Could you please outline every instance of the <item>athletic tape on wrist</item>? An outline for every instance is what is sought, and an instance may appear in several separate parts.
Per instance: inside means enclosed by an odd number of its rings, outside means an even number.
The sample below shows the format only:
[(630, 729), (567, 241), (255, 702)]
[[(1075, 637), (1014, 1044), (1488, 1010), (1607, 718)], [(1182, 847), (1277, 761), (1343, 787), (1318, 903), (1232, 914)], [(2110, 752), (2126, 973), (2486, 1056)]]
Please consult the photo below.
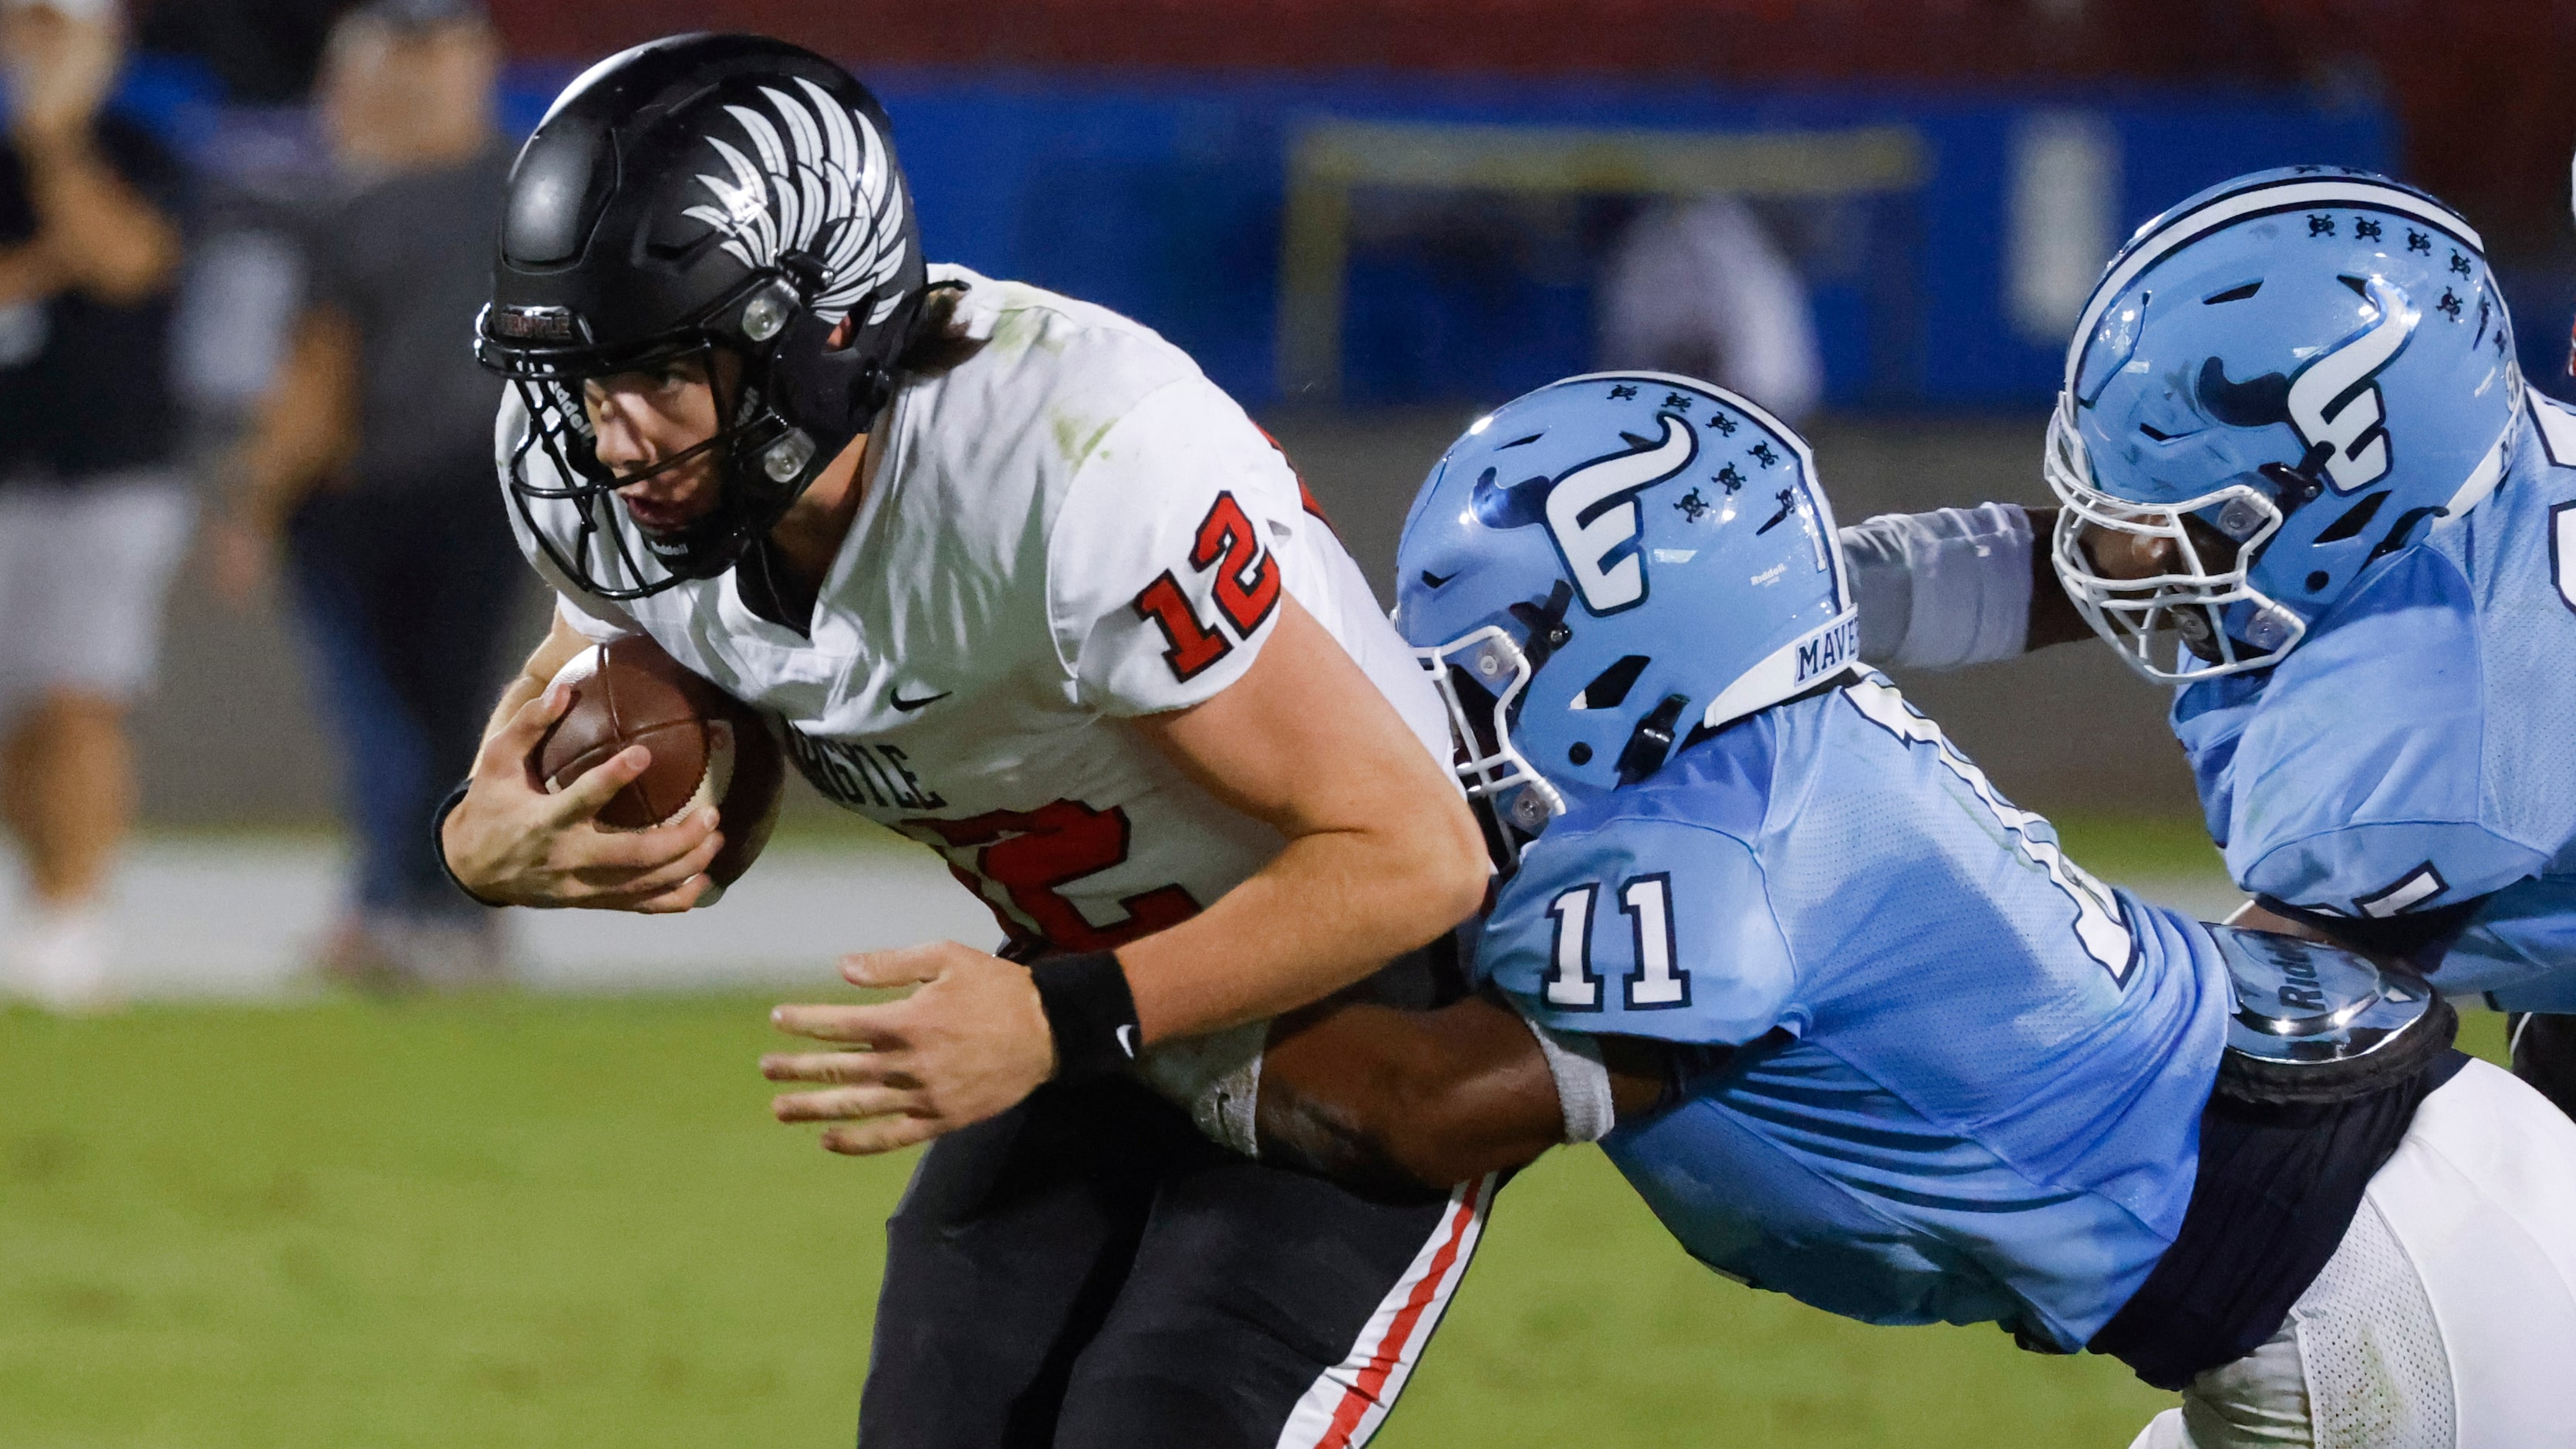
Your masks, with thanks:
[(501, 909), (504, 904), (483, 898), (468, 887), (454, 871), (448, 859), (444, 842), (444, 826), (447, 820), (466, 798), (470, 789), (470, 782), (458, 784), (434, 809), (430, 822), (432, 852), (448, 882), (469, 899), (488, 908)]
[(1583, 1035), (1557, 1032), (1524, 1018), (1538, 1043), (1558, 1093), (1564, 1120), (1564, 1142), (1579, 1143), (1596, 1141), (1607, 1135), (1617, 1123), (1609, 1075), (1597, 1044)]
[(1093, 1080), (1123, 1071), (1139, 1056), (1142, 1044), (1136, 1008), (1122, 968), (1111, 950), (1047, 957), (1029, 967), (1053, 1038), (1058, 1063), (1056, 1080), (1071, 1082)]

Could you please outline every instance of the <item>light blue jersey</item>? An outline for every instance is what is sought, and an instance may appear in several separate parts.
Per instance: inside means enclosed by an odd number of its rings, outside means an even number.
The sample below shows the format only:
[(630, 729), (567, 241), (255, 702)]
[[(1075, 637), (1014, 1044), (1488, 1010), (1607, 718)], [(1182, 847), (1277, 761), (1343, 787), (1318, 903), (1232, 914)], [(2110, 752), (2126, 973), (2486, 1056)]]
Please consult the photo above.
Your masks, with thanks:
[(2171, 722), (2193, 765), (2209, 829), (2239, 887), (2311, 911), (2369, 919), (2484, 901), (2433, 976), (2453, 996), (2486, 990), (2513, 1009), (2576, 1010), (2576, 414), (2534, 393), (2503, 481), (2491, 497), (2375, 567), (2274, 669), (2191, 684), (2178, 692)]
[(1691, 1078), (1680, 1106), (1612, 1133), (1603, 1146), (1677, 1239), (1718, 1271), (1872, 1323), (1999, 1322), (2039, 1345), (2079, 1348), (2136, 1292), (2181, 1224), (2195, 1177), (2199, 1119), (2217, 1073), (2230, 989), (2213, 944), (2196, 924), (2103, 886), (2063, 857), (2047, 821), (2013, 807), (1882, 676), (1767, 709), (1676, 755), (1659, 773), (1558, 818), (1532, 846), (1482, 929), (1474, 968), (1534, 1019), (1566, 1031), (1747, 1047)]

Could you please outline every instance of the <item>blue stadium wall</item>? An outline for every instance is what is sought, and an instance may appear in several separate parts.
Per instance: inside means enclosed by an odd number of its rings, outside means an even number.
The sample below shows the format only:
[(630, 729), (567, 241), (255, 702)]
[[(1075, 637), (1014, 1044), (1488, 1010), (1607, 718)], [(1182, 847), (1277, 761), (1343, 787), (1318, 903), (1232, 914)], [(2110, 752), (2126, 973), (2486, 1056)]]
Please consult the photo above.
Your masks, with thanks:
[[(1921, 136), (1930, 164), (1895, 254), (1873, 262), (1909, 273), (1917, 299), (1912, 317), (1872, 297), (1872, 276), (1823, 280), (1814, 289), (1830, 402), (1840, 407), (2008, 409), (2043, 404), (2053, 391), (2064, 347), (2026, 340), (2008, 319), (2003, 258), (2011, 136), (2030, 106), (1852, 94), (1741, 95), (1592, 83), (1357, 82), (1087, 83), (1051, 78), (898, 74), (876, 77), (917, 195), (928, 254), (1099, 302), (1144, 320), (1192, 352), (1219, 382), (1250, 403), (1279, 400), (1275, 355), (1286, 156), (1297, 130), (1318, 119), (1735, 131), (1903, 124)], [(1347, 279), (1345, 399), (1376, 403), (1498, 399), (1592, 364), (1589, 281), (1527, 277), (1508, 291), (1459, 282), (1399, 258), (1356, 261)], [(2296, 97), (2133, 95), (2082, 106), (2117, 136), (2119, 235), (2199, 187), (2260, 166), (2317, 162), (2385, 169), (2395, 150), (2390, 122), (2376, 109), (2320, 110)]]
[[(1322, 119), (1736, 132), (1902, 125), (1917, 134), (1929, 163), (1920, 189), (1875, 224), (1871, 253), (1846, 275), (1818, 277), (1813, 289), (1831, 406), (1896, 411), (2019, 410), (2051, 396), (2063, 345), (2024, 336), (2009, 319), (2004, 268), (2011, 144), (2017, 126), (2036, 111), (2082, 113), (2116, 140), (2118, 236), (2198, 187), (2256, 167), (2312, 161), (2387, 170), (2398, 149), (2391, 118), (2372, 104), (2321, 105), (2302, 94), (2099, 89), (2032, 100), (1845, 88), (1760, 92), (1616, 80), (1223, 78), (897, 70), (871, 76), (893, 117), (931, 257), (1049, 286), (1139, 317), (1191, 351), (1220, 383), (1251, 404), (1283, 401), (1276, 361), (1282, 219), (1290, 145), (1303, 128)], [(1342, 398), (1359, 404), (1493, 401), (1591, 364), (1591, 282), (1582, 276), (1461, 279), (1398, 255), (1357, 257), (1348, 274)], [(518, 128), (530, 127), (572, 68), (528, 65), (512, 73), (505, 109)]]

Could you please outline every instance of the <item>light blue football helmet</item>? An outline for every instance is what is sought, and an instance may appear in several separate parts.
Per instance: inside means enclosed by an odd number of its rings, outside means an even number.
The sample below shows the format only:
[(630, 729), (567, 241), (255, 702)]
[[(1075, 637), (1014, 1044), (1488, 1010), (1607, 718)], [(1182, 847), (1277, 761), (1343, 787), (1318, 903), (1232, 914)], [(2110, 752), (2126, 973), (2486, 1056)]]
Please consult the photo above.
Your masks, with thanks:
[[(2072, 340), (2044, 467), (2064, 507), (2052, 546), (2058, 574), (2097, 632), (2145, 676), (2172, 682), (2265, 667), (2297, 643), (2373, 562), (2420, 538), (2432, 521), (2463, 513), (2496, 487), (2508, 464), (2523, 392), (2505, 306), (2473, 228), (2438, 200), (2379, 176), (2333, 168), (2298, 167), (2248, 174), (2199, 193), (2143, 226), (2111, 261)], [(2171, 570), (2147, 579), (2109, 577), (2084, 543), (2105, 533), (2136, 535), (2172, 552)], [(2181, 637), (2170, 668), (2154, 657), (2154, 635), (2168, 627)]]
[(1829, 510), (1804, 439), (1747, 399), (1700, 381), (1654, 373), (1606, 373), (1566, 379), (1525, 395), (1475, 423), (1435, 466), (1410, 511), (1398, 550), (1398, 624), (1446, 698), (1460, 745), (1458, 772), (1472, 799), (1490, 804), (1505, 860), (1569, 805), (1653, 773), (1694, 726), (1718, 727), (1832, 679), (1856, 659), (1857, 620)]

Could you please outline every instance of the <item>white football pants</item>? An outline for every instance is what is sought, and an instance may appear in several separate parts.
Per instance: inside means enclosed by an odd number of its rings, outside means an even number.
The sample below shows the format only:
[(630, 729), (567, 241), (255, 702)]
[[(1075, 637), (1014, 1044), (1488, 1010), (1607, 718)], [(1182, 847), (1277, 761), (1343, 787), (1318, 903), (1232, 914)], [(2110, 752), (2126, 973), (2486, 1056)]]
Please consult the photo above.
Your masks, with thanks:
[(2396, 1152), (2373, 1179), (2346, 1238), (2275, 1337), (2247, 1357), (2201, 1374), (2134, 1442), (2130, 1449), (2237, 1449), (2241, 1446), (2299, 1446), (2303, 1449), (2527, 1449), (2576, 1441), (2576, 1125), (2507, 1071), (2474, 1060), (2426, 1100)]

